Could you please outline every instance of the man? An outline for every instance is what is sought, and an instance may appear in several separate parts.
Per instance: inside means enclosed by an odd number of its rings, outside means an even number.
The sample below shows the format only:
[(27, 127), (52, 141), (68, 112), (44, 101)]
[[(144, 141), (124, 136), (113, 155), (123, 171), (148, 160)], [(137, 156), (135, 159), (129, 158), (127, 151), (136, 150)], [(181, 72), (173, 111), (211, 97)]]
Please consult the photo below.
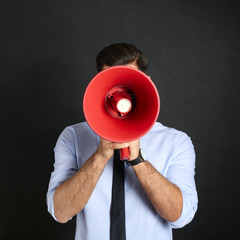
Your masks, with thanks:
[[(58, 222), (65, 223), (77, 214), (75, 239), (94, 240), (101, 239), (105, 240), (110, 239), (110, 215), (112, 186), (113, 160), (114, 149), (130, 148), (130, 163), (139, 157), (140, 148), (144, 150), (147, 158), (132, 167), (125, 164), (125, 217), (126, 239), (135, 240), (172, 239), (172, 228), (179, 228), (189, 223), (192, 219), (197, 209), (197, 195), (194, 178), (195, 170), (195, 155), (194, 148), (190, 139), (185, 133), (164, 126), (157, 122), (151, 130), (143, 137), (136, 141), (128, 143), (113, 143), (99, 137), (91, 130), (87, 123), (83, 122), (66, 128), (61, 134), (56, 144), (54, 170), (51, 176), (47, 197), (48, 210)], [(123, 43), (114, 44), (104, 48), (97, 56), (97, 67), (98, 71), (117, 65), (127, 65), (145, 72), (148, 64), (141, 51), (131, 44)]]

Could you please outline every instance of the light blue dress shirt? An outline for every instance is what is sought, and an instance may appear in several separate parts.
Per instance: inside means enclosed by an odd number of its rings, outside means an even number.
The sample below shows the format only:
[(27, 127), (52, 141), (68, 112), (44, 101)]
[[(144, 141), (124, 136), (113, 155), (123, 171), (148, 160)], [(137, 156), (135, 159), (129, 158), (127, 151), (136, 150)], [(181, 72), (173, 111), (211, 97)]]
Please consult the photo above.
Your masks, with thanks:
[[(187, 134), (172, 128), (168, 128), (157, 122), (154, 126), (140, 141), (140, 145), (147, 157), (147, 160), (165, 177), (180, 188), (183, 196), (183, 208), (180, 218), (174, 222), (169, 222), (161, 218), (157, 213), (147, 195), (138, 180), (132, 168), (125, 164), (125, 206), (126, 240), (168, 240), (172, 239), (172, 228), (180, 228), (189, 223), (192, 219), (197, 209), (197, 204), (198, 200), (197, 195), (194, 177), (195, 173), (195, 153), (193, 145), (190, 138)], [(61, 134), (54, 149), (55, 155), (54, 171), (52, 172), (47, 195), (47, 200), (48, 210), (55, 220), (53, 198), (55, 190), (60, 184), (64, 182), (76, 173), (90, 156), (94, 153), (98, 146), (100, 139), (90, 128), (86, 122), (83, 122), (66, 128)], [(109, 240), (110, 216), (110, 211), (112, 184), (113, 160), (111, 159), (107, 164), (89, 200), (83, 210), (77, 214), (75, 240)]]

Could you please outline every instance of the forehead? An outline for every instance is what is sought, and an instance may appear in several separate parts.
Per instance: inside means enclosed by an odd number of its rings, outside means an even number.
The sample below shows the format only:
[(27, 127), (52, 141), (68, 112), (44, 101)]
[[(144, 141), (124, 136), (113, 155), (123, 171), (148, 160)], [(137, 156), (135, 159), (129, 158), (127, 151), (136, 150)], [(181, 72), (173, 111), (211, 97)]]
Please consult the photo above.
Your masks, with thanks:
[[(128, 66), (138, 69), (138, 67), (135, 61), (134, 62), (127, 64), (124, 66)], [(111, 66), (105, 65), (103, 66), (103, 70), (104, 70), (110, 67)]]

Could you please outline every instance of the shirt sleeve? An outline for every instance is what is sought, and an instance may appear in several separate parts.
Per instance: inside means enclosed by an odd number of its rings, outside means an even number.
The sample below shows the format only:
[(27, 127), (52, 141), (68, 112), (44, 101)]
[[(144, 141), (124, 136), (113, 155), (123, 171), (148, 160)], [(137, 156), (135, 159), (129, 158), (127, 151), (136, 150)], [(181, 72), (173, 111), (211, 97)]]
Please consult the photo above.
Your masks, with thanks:
[(54, 204), (53, 199), (56, 188), (62, 183), (64, 182), (75, 174), (78, 170), (76, 158), (75, 141), (74, 134), (73, 130), (69, 127), (67, 127), (61, 134), (58, 139), (56, 145), (54, 149), (55, 162), (54, 163), (54, 170), (51, 174), (47, 195), (46, 199), (47, 201), (48, 212), (52, 215), (55, 220), (57, 221), (57, 220), (54, 213)]
[(195, 154), (194, 147), (190, 138), (185, 133), (182, 138), (177, 140), (176, 149), (177, 147), (176, 153), (177, 152), (168, 170), (167, 175), (167, 179), (171, 182), (179, 187), (181, 191), (183, 198), (183, 205), (182, 212), (180, 217), (176, 222), (169, 222), (173, 228), (180, 228), (184, 226), (190, 222), (193, 218), (197, 209), (198, 199), (195, 182), (194, 178), (195, 172)]

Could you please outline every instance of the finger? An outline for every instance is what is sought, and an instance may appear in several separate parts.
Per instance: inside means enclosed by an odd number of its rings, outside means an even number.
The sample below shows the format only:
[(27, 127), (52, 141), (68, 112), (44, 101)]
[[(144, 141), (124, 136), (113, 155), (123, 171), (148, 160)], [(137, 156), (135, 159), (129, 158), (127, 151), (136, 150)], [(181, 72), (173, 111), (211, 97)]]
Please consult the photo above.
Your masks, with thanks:
[(136, 147), (140, 146), (140, 139), (133, 141), (129, 143), (130, 147)]
[(100, 141), (103, 143), (107, 144), (111, 143), (111, 142), (103, 138), (100, 138)]
[(132, 160), (137, 158), (139, 154), (140, 144), (140, 140), (135, 140), (137, 141), (130, 142), (130, 147), (129, 145), (130, 153), (130, 159)]
[(121, 149), (129, 147), (129, 143), (112, 143), (112, 149)]

